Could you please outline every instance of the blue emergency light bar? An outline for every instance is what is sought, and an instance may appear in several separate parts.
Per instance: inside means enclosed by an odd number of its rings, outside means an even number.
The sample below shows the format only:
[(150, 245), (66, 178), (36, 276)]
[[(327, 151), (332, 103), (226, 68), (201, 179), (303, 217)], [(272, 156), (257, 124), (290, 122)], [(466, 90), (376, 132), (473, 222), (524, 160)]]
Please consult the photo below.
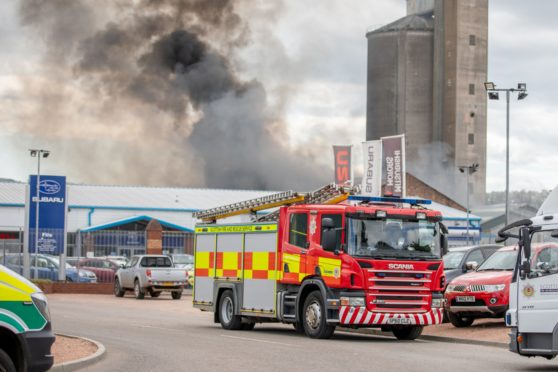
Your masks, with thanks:
[(350, 201), (373, 202), (396, 203), (407, 203), (413, 205), (420, 205), (418, 204), (427, 205), (432, 204), (432, 200), (422, 199), (410, 199), (406, 198), (388, 197), (378, 197), (364, 196), (352, 195), (348, 197), (349, 202)]

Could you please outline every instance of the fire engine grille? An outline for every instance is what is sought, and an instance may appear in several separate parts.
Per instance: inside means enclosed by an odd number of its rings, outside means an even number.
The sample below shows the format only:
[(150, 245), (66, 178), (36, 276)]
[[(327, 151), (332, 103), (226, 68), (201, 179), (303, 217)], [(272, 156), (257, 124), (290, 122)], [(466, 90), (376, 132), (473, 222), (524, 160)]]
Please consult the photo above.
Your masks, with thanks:
[(369, 291), (368, 296), (369, 307), (374, 311), (381, 312), (416, 313), (425, 312), (429, 310), (430, 296), (430, 272), (424, 271), (408, 271), (398, 270), (388, 271), (368, 269), (367, 272), (368, 287)]

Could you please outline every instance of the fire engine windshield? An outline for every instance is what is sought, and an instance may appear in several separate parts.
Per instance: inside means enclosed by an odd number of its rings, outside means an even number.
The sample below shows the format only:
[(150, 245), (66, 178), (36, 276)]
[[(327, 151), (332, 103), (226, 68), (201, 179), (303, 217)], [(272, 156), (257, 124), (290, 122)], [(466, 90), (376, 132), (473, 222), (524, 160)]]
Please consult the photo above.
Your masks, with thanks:
[(413, 220), (391, 219), (382, 220), (351, 218), (347, 219), (347, 251), (350, 255), (358, 257), (389, 258), (423, 259), (440, 258), (440, 231), (437, 223), (425, 220)]

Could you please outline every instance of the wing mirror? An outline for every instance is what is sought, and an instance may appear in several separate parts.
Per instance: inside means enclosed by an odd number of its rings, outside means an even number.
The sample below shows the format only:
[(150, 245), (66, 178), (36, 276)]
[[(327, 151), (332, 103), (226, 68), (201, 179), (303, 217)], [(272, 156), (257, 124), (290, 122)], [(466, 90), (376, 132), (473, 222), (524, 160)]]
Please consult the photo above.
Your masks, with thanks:
[(525, 258), (528, 259), (531, 257), (531, 244), (530, 229), (527, 227), (521, 227), (519, 231), (519, 235), (520, 243), (523, 248)]
[(551, 232), (551, 236), (555, 238), (558, 238), (558, 230), (554, 230)]
[(466, 271), (473, 271), (477, 269), (479, 265), (478, 264), (476, 261), (468, 261), (470, 262), (466, 262), (465, 267)]

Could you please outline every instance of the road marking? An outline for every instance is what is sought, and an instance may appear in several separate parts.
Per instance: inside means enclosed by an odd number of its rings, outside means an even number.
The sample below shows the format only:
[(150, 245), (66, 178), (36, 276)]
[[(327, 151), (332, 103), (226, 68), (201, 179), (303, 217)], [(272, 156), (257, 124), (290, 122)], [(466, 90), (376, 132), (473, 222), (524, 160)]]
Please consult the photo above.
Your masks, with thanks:
[(281, 342), (269, 341), (258, 339), (243, 337), (234, 336), (226, 335), (221, 334), (222, 337), (230, 338), (235, 339), (244, 340), (246, 341), (261, 342), (265, 343), (282, 345), (292, 347), (297, 345), (292, 344), (282, 343)]
[(165, 327), (161, 327), (149, 325), (135, 324), (131, 324), (134, 326), (136, 326), (140, 328), (147, 328), (164, 330), (168, 330), (172, 331), (183, 332), (182, 330), (178, 329), (171, 328)]

